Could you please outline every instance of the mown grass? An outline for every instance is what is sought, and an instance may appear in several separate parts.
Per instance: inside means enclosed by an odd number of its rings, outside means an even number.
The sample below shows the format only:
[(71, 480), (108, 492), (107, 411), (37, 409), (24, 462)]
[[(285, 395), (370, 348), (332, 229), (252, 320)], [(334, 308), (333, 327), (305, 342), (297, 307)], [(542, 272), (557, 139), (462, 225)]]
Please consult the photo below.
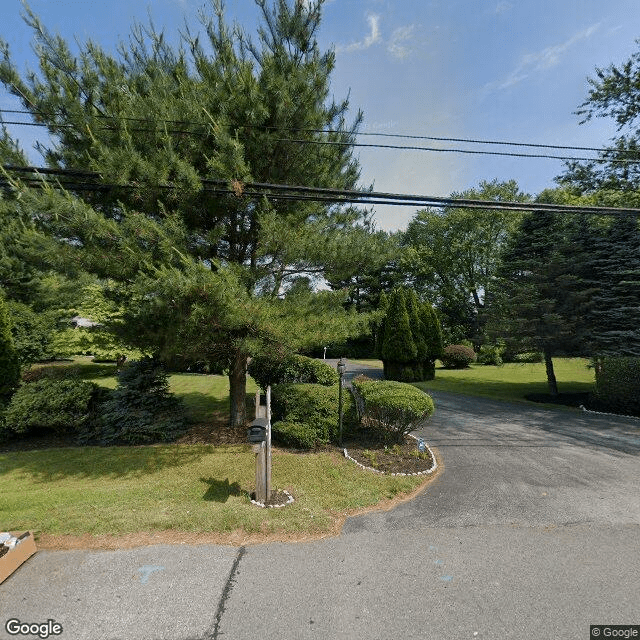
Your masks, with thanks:
[[(545, 394), (549, 392), (544, 363), (508, 363), (498, 367), (474, 364), (469, 369), (459, 370), (448, 370), (441, 367), (436, 369), (436, 376), (434, 380), (415, 383), (417, 387), (425, 391), (441, 391), (474, 395), (512, 401), (526, 401), (525, 396), (531, 394)], [(593, 390), (594, 382), (594, 371), (588, 367), (589, 360), (581, 358), (557, 358), (553, 360), (560, 393), (588, 392)], [(377, 360), (360, 360), (355, 362), (374, 368), (382, 368), (382, 363)]]
[[(52, 535), (119, 534), (166, 531), (220, 533), (242, 530), (247, 533), (317, 534), (331, 530), (338, 514), (369, 506), (415, 489), (424, 479), (415, 477), (384, 477), (364, 471), (335, 453), (327, 452), (301, 454), (277, 450), (273, 452), (272, 483), (274, 488), (288, 490), (296, 501), (283, 509), (261, 509), (251, 504), (249, 496), (255, 485), (255, 456), (249, 445), (203, 445), (172, 444), (135, 447), (79, 447), (0, 453), (0, 522), (5, 530), (31, 530)], [(222, 375), (174, 374), (170, 376), (171, 390), (184, 400), (193, 421), (213, 424), (228, 419), (229, 401), (228, 379)], [(84, 358), (77, 358), (72, 362), (55, 365), (74, 367), (77, 375), (109, 388), (116, 387), (115, 366), (93, 363)], [(250, 378), (247, 387), (247, 402), (251, 403), (257, 387)]]
[(163, 445), (145, 447), (77, 448), (16, 452), (0, 455), (0, 520), (7, 531), (29, 529), (50, 534), (119, 534), (170, 530), (202, 533), (241, 530), (245, 532), (311, 534), (329, 531), (338, 513), (372, 505), (415, 488), (424, 480), (416, 477), (383, 477), (362, 470), (335, 454), (327, 453), (301, 454), (279, 451), (273, 453), (273, 486), (294, 494), (295, 502), (283, 509), (260, 509), (250, 503), (249, 493), (254, 483), (255, 457), (249, 446)]

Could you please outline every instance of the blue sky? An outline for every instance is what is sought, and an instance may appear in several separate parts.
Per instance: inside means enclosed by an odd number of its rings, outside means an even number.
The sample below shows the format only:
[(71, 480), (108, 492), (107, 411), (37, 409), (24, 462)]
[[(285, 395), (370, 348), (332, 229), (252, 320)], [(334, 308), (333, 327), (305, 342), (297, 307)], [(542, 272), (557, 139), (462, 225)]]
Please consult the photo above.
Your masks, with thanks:
[[(580, 126), (574, 112), (587, 95), (587, 79), (597, 68), (624, 61), (639, 47), (634, 40), (640, 36), (640, 7), (637, 0), (364, 0), (327, 0), (319, 40), (322, 47), (335, 46), (337, 58), (332, 87), (338, 99), (350, 94), (352, 109), (363, 108), (366, 117), (362, 131), (454, 138), (465, 138), (597, 147), (605, 144), (616, 133), (611, 123), (602, 119)], [(523, 191), (534, 194), (551, 185), (563, 166), (561, 161), (472, 155), (458, 153), (361, 149), (362, 181), (377, 190), (443, 196), (475, 186), (482, 180), (515, 179)], [(192, 25), (203, 0), (31, 0), (30, 5), (50, 30), (67, 38), (92, 39), (110, 51), (127, 36), (133, 20), (146, 21), (150, 12), (157, 27), (164, 27), (168, 35), (175, 34), (186, 18)], [(22, 10), (20, 0), (2, 0), (1, 36), (9, 42), (13, 57), (21, 69), (34, 66), (30, 32), (20, 17)], [(360, 142), (501, 151), (540, 151), (453, 143), (363, 137)], [(376, 207), (377, 227), (389, 230), (402, 229), (416, 212), (410, 208)], [(227, 0), (227, 13), (250, 29), (255, 23), (257, 12), (252, 0)], [(31, 127), (15, 127), (11, 130), (36, 163), (41, 159), (30, 149), (41, 130)], [(16, 108), (16, 103), (0, 88), (0, 108)], [(552, 155), (567, 154), (551, 150)]]

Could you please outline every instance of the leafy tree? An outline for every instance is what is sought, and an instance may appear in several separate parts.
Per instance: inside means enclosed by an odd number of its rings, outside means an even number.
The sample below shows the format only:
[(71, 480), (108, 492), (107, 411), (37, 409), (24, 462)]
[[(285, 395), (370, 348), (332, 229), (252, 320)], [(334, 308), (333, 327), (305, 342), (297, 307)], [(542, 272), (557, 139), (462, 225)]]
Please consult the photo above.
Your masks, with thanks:
[(11, 332), (12, 322), (2, 295), (0, 295), (0, 400), (7, 398), (17, 386), (20, 378), (20, 368), (19, 355), (14, 345), (13, 337)]
[[(612, 140), (612, 144), (601, 153), (598, 161), (569, 161), (565, 172), (557, 178), (560, 184), (568, 186), (582, 194), (600, 191), (625, 192), (632, 195), (636, 203), (640, 198), (640, 166), (637, 161), (638, 153), (640, 149), (640, 130), (637, 125), (640, 114), (640, 51), (636, 51), (630, 58), (620, 65), (611, 64), (606, 68), (596, 68), (595, 77), (587, 79), (590, 86), (587, 98), (580, 106), (576, 112), (581, 118), (581, 124), (589, 121), (595, 117), (611, 118), (615, 121), (619, 135)], [(627, 197), (627, 206), (631, 205)], [(635, 42), (640, 45), (640, 39)]]
[(63, 39), (52, 36), (28, 8), (26, 18), (35, 33), (41, 73), (21, 78), (3, 42), (0, 81), (46, 124), (55, 143), (41, 150), (52, 167), (96, 172), (66, 181), (67, 194), (44, 188), (36, 193), (14, 180), (21, 197), (11, 205), (48, 237), (61, 240), (51, 259), (59, 269), (77, 268), (121, 283), (116, 295), (126, 302), (127, 317), (120, 329), (131, 345), (158, 354), (197, 352), (220, 362), (229, 372), (232, 424), (243, 423), (247, 356), (277, 343), (291, 348), (337, 331), (337, 336), (354, 330), (353, 318), (338, 310), (345, 296), (318, 295), (290, 302), (278, 298), (295, 278), (358, 270), (356, 248), (362, 241), (362, 230), (370, 228), (369, 214), (336, 203), (296, 201), (289, 196), (255, 196), (245, 183), (308, 185), (338, 189), (356, 188), (360, 169), (351, 149), (362, 114), (347, 126), (348, 101), (331, 101), (329, 80), (336, 60), (333, 51), (321, 52), (316, 40), (323, 1), (297, 2), (256, 0), (262, 20), (256, 42), (240, 28), (227, 26), (221, 1), (214, 0), (212, 16), (202, 14), (204, 41), (187, 27), (176, 50), (152, 27), (134, 26), (130, 40), (114, 57), (93, 43), (82, 44), (77, 58)]
[(30, 306), (14, 301), (8, 301), (7, 306), (13, 319), (12, 333), (15, 347), (22, 366), (29, 365), (35, 362), (51, 359), (56, 355), (52, 342), (55, 325), (55, 314), (47, 313), (36, 313)]
[[(517, 211), (502, 211), (487, 209), (442, 208), (419, 211), (409, 225), (402, 241), (407, 248), (405, 264), (414, 287), (433, 300), (444, 316), (449, 342), (456, 342), (464, 337), (477, 339), (484, 323), (484, 312), (491, 299), (501, 249), (517, 228), (522, 214)], [(499, 202), (526, 202), (531, 198), (520, 191), (515, 181), (501, 181), (481, 182), (479, 187), (451, 194), (452, 198), (492, 200)]]

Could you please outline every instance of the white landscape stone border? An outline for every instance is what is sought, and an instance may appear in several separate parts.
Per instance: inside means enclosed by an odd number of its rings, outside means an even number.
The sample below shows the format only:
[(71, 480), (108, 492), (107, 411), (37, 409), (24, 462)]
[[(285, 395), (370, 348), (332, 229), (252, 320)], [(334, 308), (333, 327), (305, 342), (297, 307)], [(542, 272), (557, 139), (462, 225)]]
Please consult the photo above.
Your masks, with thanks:
[(605, 415), (621, 417), (634, 420), (640, 420), (640, 417), (613, 413), (601, 412), (596, 411), (587, 409), (583, 404), (578, 407), (585, 412), (600, 415)]
[[(429, 469), (424, 471), (412, 473), (397, 473), (385, 474), (385, 472), (366, 466), (362, 464), (350, 456), (346, 448), (343, 449), (344, 456), (363, 469), (366, 470), (383, 475), (396, 476), (413, 476), (428, 475), (434, 472), (438, 467), (435, 455), (427, 443), (425, 441), (425, 445), (431, 456), (433, 463), (432, 467)], [(410, 433), (409, 436), (417, 440), (419, 439)]]
[(282, 504), (272, 505), (265, 505), (265, 504), (252, 499), (249, 501), (253, 504), (262, 508), (281, 508), (290, 504), (294, 502), (294, 498), (290, 493), (285, 490), (280, 491), (288, 496), (288, 498), (286, 502)]

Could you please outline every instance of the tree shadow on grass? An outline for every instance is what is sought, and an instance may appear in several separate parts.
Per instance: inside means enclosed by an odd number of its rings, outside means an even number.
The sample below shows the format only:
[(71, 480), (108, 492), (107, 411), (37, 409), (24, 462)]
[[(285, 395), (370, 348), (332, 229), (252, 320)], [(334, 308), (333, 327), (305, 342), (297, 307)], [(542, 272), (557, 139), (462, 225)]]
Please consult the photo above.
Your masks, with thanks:
[[(195, 391), (177, 394), (184, 402), (189, 420), (195, 423), (207, 422), (213, 419), (214, 422), (219, 422), (222, 416), (228, 424), (230, 410), (229, 397), (217, 399), (206, 393)], [(249, 419), (253, 418), (255, 398), (255, 393), (247, 393), (245, 403), (247, 411), (247, 415)]]
[(69, 478), (81, 479), (139, 477), (159, 472), (167, 468), (173, 468), (198, 462), (203, 456), (212, 453), (213, 447), (206, 445), (185, 446), (169, 445), (135, 447), (89, 447), (63, 448), (34, 451), (15, 452), (0, 454), (0, 476), (16, 471), (27, 473), (40, 482), (49, 482)]
[(223, 503), (227, 502), (230, 496), (237, 496), (248, 495), (248, 492), (242, 490), (238, 482), (230, 483), (228, 477), (224, 481), (213, 478), (200, 478), (200, 481), (210, 486), (209, 487), (203, 497), (203, 500), (208, 501), (213, 501)]

